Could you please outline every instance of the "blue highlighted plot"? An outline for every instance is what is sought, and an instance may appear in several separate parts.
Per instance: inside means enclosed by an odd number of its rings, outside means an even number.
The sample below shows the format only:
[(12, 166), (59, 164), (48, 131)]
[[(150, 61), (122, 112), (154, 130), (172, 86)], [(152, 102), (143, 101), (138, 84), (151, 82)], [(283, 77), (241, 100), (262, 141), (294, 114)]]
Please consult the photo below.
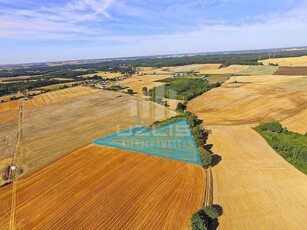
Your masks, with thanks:
[(197, 149), (188, 124), (185, 119), (155, 129), (149, 130), (142, 127), (137, 127), (94, 141), (95, 144), (103, 145), (127, 150), (137, 152), (183, 161), (192, 163), (201, 164), (201, 160), (198, 153)]

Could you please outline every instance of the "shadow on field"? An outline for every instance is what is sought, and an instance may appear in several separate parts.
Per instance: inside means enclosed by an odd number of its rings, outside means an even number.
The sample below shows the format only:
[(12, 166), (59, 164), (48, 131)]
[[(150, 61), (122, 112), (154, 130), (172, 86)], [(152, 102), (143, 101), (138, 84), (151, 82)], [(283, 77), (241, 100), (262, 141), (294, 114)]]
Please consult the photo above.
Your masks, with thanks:
[[(217, 230), (219, 226), (219, 222), (218, 218), (214, 219), (209, 218), (209, 230)], [(220, 205), (216, 204), (212, 205), (212, 207), (213, 207), (217, 210), (218, 214), (219, 217), (223, 215), (223, 209)]]
[(213, 154), (212, 157), (212, 167), (216, 166), (217, 165), (222, 161), (222, 157), (221, 156), (217, 154)]
[(217, 165), (222, 161), (222, 157), (220, 155), (216, 154), (212, 151), (213, 144), (208, 144), (204, 146), (204, 147), (207, 151), (211, 153), (212, 159), (212, 167), (216, 166)]
[(223, 215), (223, 210), (222, 206), (218, 205), (219, 204), (215, 204), (211, 206), (216, 209), (218, 213), (219, 217)]

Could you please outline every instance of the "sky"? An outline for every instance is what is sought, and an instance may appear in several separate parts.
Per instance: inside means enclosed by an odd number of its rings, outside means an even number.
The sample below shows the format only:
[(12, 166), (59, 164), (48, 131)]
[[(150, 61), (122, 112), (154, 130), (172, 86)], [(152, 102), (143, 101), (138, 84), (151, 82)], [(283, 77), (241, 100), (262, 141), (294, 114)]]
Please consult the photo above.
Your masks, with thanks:
[(0, 0), (0, 64), (27, 63), (53, 61), (106, 58), (186, 53), (241, 50), (307, 46), (307, 0), (259, 0), (255, 1), (243, 0), (106, 0)]

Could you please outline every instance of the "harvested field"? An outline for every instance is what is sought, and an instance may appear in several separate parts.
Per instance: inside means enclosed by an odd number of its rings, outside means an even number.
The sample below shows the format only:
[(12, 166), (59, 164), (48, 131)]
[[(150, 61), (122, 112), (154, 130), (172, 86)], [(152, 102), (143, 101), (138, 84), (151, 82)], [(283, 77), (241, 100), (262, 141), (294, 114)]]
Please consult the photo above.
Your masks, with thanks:
[(171, 75), (173, 74), (169, 71), (168, 67), (157, 68), (149, 67), (143, 67), (146, 68), (139, 72), (142, 75)]
[(37, 108), (44, 106), (54, 104), (63, 101), (67, 99), (98, 92), (99, 91), (88, 87), (77, 86), (79, 87), (75, 87), (56, 91), (47, 93), (37, 96), (30, 100), (26, 101), (25, 106), (26, 110)]
[[(96, 139), (139, 125), (150, 125), (153, 121), (167, 118), (175, 115), (176, 113), (164, 107), (152, 102), (139, 100), (139, 117), (137, 110), (137, 101), (135, 97), (124, 94), (114, 92), (99, 90), (95, 90), (85, 87), (77, 87), (43, 94), (25, 102), (27, 108), (24, 112), (23, 129), (23, 139), (17, 157), (18, 162), (21, 164), (26, 174), (30, 173), (57, 159), (68, 152), (85, 145)], [(18, 120), (18, 100), (6, 103), (1, 103), (0, 119), (2, 117), (0, 124), (0, 143), (1, 159), (11, 156), (16, 139)]]
[(299, 229), (307, 224), (306, 218), (307, 210), (306, 204), (307, 196), (307, 185), (306, 176), (290, 164), (275, 152), (258, 133), (251, 128), (261, 122), (280, 120), (290, 130), (303, 132), (306, 126), (307, 93), (306, 91), (299, 91), (281, 87), (281, 85), (293, 85), (295, 81), (301, 81), (302, 77), (298, 76), (271, 76), (237, 76), (238, 83), (234, 87), (232, 78), (225, 82), (220, 88), (214, 89), (192, 100), (188, 105), (188, 109), (196, 113), (204, 122), (206, 128), (212, 131), (208, 143), (213, 145), (212, 151), (221, 156), (221, 160), (213, 169), (213, 203), (221, 205), (223, 209), (223, 214), (219, 220), (219, 229), (260, 229), (282, 229)]
[[(18, 124), (18, 113), (19, 101), (10, 101), (12, 102), (1, 103), (0, 106), (0, 160), (2, 160), (12, 155), (16, 143)], [(0, 168), (0, 172), (2, 170), (1, 166)], [(1, 182), (0, 180), (0, 184), (1, 186)]]
[(23, 80), (28, 79), (32, 77), (36, 77), (40, 75), (30, 76), (28, 76), (24, 75), (26, 76), (22, 76), (10, 77), (1, 77), (0, 75), (0, 82), (7, 80), (11, 80), (13, 79), (16, 80), (14, 79), (19, 80)]
[(3, 112), (13, 110), (18, 110), (19, 102), (20, 101), (17, 100), (8, 102), (2, 103), (0, 103), (0, 112)]
[[(148, 89), (148, 90), (157, 86), (165, 84), (160, 82), (155, 82), (155, 81), (164, 79), (170, 77), (166, 75), (145, 75), (143, 76), (133, 76), (122, 81), (120, 81), (120, 84), (126, 87), (133, 89), (133, 91), (138, 93), (139, 96), (143, 96), (142, 89), (143, 87), (147, 87)], [(115, 85), (119, 83), (113, 83), (110, 85)]]
[[(110, 148), (93, 145), (89, 145), (64, 157), (32, 175), (17, 181), (17, 198), (15, 219), (16, 229), (43, 229), (47, 227), (54, 229), (148, 229), (190, 229), (190, 218), (193, 213), (202, 207), (203, 200), (205, 176), (204, 171), (200, 166), (167, 159)], [(9, 220), (11, 193), (12, 185), (0, 189), (0, 202), (2, 207), (0, 211), (0, 222), (2, 227), (8, 227)]]
[[(155, 81), (164, 79), (170, 77), (167, 75), (145, 75), (143, 76), (133, 76), (124, 80), (120, 82), (120, 84), (126, 87), (132, 88), (134, 92), (136, 92), (139, 97), (144, 98), (149, 98), (144, 95), (142, 91), (143, 87), (147, 87), (148, 90), (153, 88), (157, 86), (163, 85), (166, 83), (159, 82), (155, 82)], [(168, 99), (163, 99), (171, 106), (169, 107), (171, 110), (175, 110), (180, 100)], [(119, 84), (117, 83), (111, 83), (109, 86)], [(127, 90), (126, 88), (123, 92), (124, 92), (128, 91)]]
[(44, 87), (40, 87), (40, 89), (45, 89), (58, 90), (62, 87), (65, 86), (72, 87), (73, 84), (80, 83), (78, 82), (69, 82), (65, 83), (61, 83), (47, 86)]
[(204, 74), (234, 74), (235, 72), (238, 73), (247, 69), (248, 67), (249, 66), (241, 65), (230, 65), (230, 66), (223, 68), (213, 69), (203, 70), (199, 73)]
[(305, 67), (280, 67), (276, 73), (275, 71), (275, 75), (291, 75), (289, 76), (307, 75), (307, 66)]
[(209, 72), (207, 71), (214, 71), (219, 69), (221, 65), (222, 64), (205, 64), (202, 68), (198, 69), (197, 73), (198, 71), (200, 74), (207, 73)]
[(222, 87), (212, 90), (190, 101), (188, 105), (188, 109), (198, 114), (205, 124), (221, 124), (226, 125), (249, 124), (256, 124), (263, 122), (278, 120), (280, 121), (296, 114), (307, 108), (307, 92), (281, 88), (277, 85), (287, 82), (292, 81), (291, 77), (263, 76), (265, 77), (237, 77), (238, 82), (235, 89), (231, 84), (232, 80), (227, 81)]
[[(137, 101), (135, 97), (125, 94), (108, 91), (99, 90), (98, 92), (64, 100), (48, 106), (44, 106), (34, 109), (26, 110), (24, 114), (24, 140), (17, 159), (22, 163), (26, 173), (30, 173), (71, 151), (87, 144), (95, 140), (111, 134), (131, 128), (137, 125), (148, 125), (156, 120), (165, 119), (175, 115), (176, 113), (164, 107), (152, 102), (141, 100)], [(137, 102), (140, 106), (137, 112)]]
[(119, 72), (114, 73), (110, 72), (101, 71), (96, 73), (90, 74), (86, 74), (79, 77), (81, 77), (85, 78), (90, 77), (94, 77), (92, 76), (97, 75), (103, 78), (114, 78), (124, 75)]
[(281, 122), (283, 126), (284, 126), (288, 128), (288, 130), (294, 131), (299, 133), (304, 134), (307, 132), (307, 109), (304, 110), (286, 119)]
[[(20, 98), (24, 97), (24, 94), (22, 93), (16, 93), (12, 94), (6, 95), (0, 97), (0, 100), (2, 100), (6, 102), (7, 102), (11, 101), (11, 98), (13, 97)], [(37, 95), (41, 94), (41, 91), (39, 90), (33, 90), (29, 91), (29, 94), (32, 95)], [(12, 100), (12, 102), (13, 101), (15, 100)]]
[(213, 168), (213, 179), (214, 203), (221, 205), (224, 213), (219, 219), (220, 224), (218, 229), (295, 229), (300, 230), (302, 227), (307, 225), (307, 208), (306, 204), (307, 196), (307, 184), (306, 175), (299, 171), (281, 157), (268, 145), (264, 139), (248, 126), (207, 126), (212, 132), (207, 143), (213, 143), (213, 151), (221, 156), (222, 160), (218, 165)]
[[(12, 120), (0, 123), (0, 160), (1, 160), (10, 156), (11, 156), (14, 150), (17, 138), (18, 120), (18, 112), (17, 110), (15, 119), (12, 119)], [(0, 170), (1, 172), (1, 167)]]
[(289, 81), (279, 84), (279, 86), (283, 88), (296, 90), (301, 91), (307, 91), (307, 77), (295, 77), (293, 80)]
[(206, 78), (209, 82), (210, 83), (223, 82), (227, 80), (232, 76), (230, 75), (225, 74), (223, 75), (210, 75)]
[(166, 67), (168, 71), (173, 73), (188, 72), (192, 72), (196, 71), (197, 72), (204, 67), (204, 64), (193, 64), (189, 65), (179, 66), (170, 67)]
[(250, 66), (246, 69), (242, 71), (238, 72), (238, 74), (242, 76), (243, 75), (272, 75), (276, 73), (277, 70), (278, 72), (279, 67), (277, 66), (262, 66), (258, 65), (260, 66)]
[(265, 65), (269, 65), (270, 63), (277, 64), (280, 66), (307, 66), (307, 56), (300, 56), (302, 57), (297, 57), (279, 58), (273, 58), (260, 61), (262, 63)]

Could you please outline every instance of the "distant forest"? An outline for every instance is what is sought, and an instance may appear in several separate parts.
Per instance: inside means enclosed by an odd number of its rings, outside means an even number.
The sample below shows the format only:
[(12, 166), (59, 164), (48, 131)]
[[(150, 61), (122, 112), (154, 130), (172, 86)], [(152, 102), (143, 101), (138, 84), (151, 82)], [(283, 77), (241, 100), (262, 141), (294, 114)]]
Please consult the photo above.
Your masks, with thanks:
[(92, 73), (94, 71), (104, 71), (121, 72), (126, 73), (125, 69), (130, 70), (134, 67), (154, 67), (177, 66), (192, 64), (221, 63), (224, 67), (232, 64), (253, 65), (257, 65), (259, 60), (267, 59), (274, 56), (276, 58), (302, 56), (307, 55), (307, 50), (297, 50), (295, 51), (291, 51), (269, 52), (269, 51), (253, 53), (241, 53), (219, 54), (209, 54), (189, 56), (171, 57), (152, 57), (138, 58), (127, 60), (110, 60), (92, 63), (78, 64), (65, 64), (61, 66), (48, 66), (45, 64), (38, 64), (26, 67), (22, 66), (18, 66), (7, 69), (0, 70), (0, 77), (12, 77), (24, 75), (32, 76), (57, 72), (64, 72), (81, 69), (85, 69)]

